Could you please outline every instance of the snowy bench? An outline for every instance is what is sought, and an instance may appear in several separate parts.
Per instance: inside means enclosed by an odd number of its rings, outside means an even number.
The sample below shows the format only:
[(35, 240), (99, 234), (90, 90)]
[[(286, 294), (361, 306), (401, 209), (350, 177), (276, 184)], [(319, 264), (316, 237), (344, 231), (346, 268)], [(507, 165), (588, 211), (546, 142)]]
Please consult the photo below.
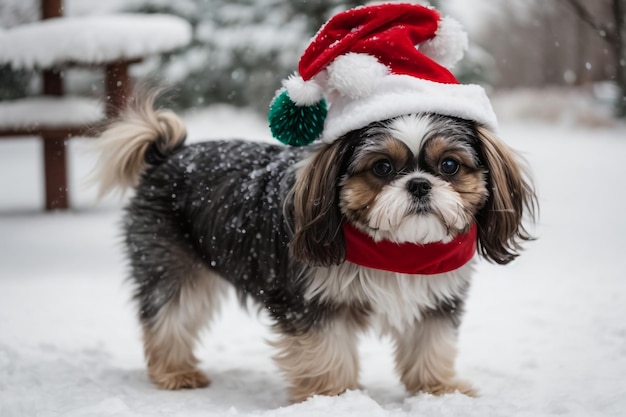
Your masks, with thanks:
[[(5, 30), (0, 29), (0, 64), (10, 64), (12, 68), (37, 70), (42, 72), (42, 96), (24, 99), (0, 102), (0, 139), (27, 136), (41, 136), (44, 146), (44, 168), (46, 188), (46, 209), (68, 209), (66, 146), (67, 138), (90, 135), (108, 118), (115, 117), (118, 110), (123, 108), (132, 89), (129, 66), (140, 61), (148, 56), (168, 52), (190, 43), (192, 28), (186, 20), (170, 15), (121, 14), (80, 17), (60, 17), (62, 5), (60, 0), (41, 0), (43, 20)], [(63, 72), (71, 67), (103, 68), (105, 81), (104, 96), (100, 100), (64, 96)]]
[(60, 96), (39, 96), (0, 102), (0, 136), (9, 137), (29, 135), (36, 136), (56, 137), (62, 139), (74, 136), (88, 135), (91, 128), (96, 126), (106, 118), (103, 103), (99, 100), (82, 97)]

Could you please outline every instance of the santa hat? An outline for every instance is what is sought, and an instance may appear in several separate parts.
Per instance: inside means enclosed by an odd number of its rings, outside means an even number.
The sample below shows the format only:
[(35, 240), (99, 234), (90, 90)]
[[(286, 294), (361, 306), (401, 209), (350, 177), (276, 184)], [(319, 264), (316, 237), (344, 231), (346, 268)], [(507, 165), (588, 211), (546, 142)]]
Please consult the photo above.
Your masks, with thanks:
[(350, 131), (364, 127), (371, 123), (411, 113), (430, 112), (472, 120), (491, 128), (496, 128), (497, 120), (485, 91), (479, 85), (461, 85), (448, 69), (461, 59), (467, 46), (467, 36), (458, 22), (447, 17), (443, 18), (435, 9), (419, 5), (394, 3), (359, 7), (335, 15), (316, 34), (300, 59), (298, 72), (285, 81), (271, 105), (269, 117), (272, 134), (282, 142), (292, 145), (305, 145), (319, 138), (328, 144)]

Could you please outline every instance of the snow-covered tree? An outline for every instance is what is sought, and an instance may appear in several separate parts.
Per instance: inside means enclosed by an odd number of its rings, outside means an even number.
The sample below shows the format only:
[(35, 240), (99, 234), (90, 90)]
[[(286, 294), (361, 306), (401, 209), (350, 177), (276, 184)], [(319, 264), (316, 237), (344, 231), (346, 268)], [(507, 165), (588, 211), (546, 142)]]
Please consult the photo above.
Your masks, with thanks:
[[(25, 23), (33, 21), (39, 18), (39, 13), (38, 2), (31, 0), (2, 0), (0, 3), (0, 30), (10, 28)], [(25, 96), (28, 92), (28, 88), (33, 77), (33, 72), (24, 70), (14, 70), (8, 65), (0, 65), (0, 100), (12, 99)]]
[(164, 77), (177, 91), (173, 100), (181, 107), (190, 107), (215, 102), (225, 102), (237, 105), (250, 105), (260, 110), (265, 111), (282, 79), (296, 70), (299, 58), (310, 38), (321, 25), (336, 12), (356, 5), (360, 2), (335, 0), (286, 2), (281, 0), (187, 0), (179, 2), (165, 2), (161, 0), (143, 0), (141, 5), (133, 7), (135, 11), (172, 13), (184, 17), (195, 26), (195, 40), (189, 47), (175, 54), (164, 56), (159, 64), (159, 76)]

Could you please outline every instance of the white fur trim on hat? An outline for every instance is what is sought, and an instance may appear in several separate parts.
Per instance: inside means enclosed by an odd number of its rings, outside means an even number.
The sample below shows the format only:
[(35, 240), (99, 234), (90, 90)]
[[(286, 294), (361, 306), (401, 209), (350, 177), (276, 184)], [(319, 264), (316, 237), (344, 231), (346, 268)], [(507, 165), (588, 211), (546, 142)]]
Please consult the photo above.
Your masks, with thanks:
[(353, 130), (362, 128), (373, 122), (380, 121), (407, 114), (427, 112), (457, 117), (477, 122), (495, 130), (497, 126), (497, 119), (489, 100), (483, 88), (479, 85), (465, 84), (444, 84), (404, 75), (389, 74), (380, 82), (370, 96), (359, 99), (350, 99), (346, 97), (335, 96), (326, 118), (322, 141), (330, 143), (347, 133)]
[(306, 81), (300, 76), (296, 74), (292, 74), (290, 77), (282, 82), (283, 86), (286, 89), (290, 99), (296, 104), (300, 106), (311, 106), (317, 103), (323, 98), (324, 92), (321, 86), (313, 79)]
[(327, 68), (328, 76), (328, 87), (332, 88), (337, 91), (340, 95), (354, 99), (365, 97), (369, 96), (379, 83), (390, 71), (385, 65), (381, 63), (373, 56), (367, 54), (357, 53), (347, 53), (336, 58)]
[(450, 69), (454, 67), (456, 63), (462, 59), (465, 51), (468, 47), (468, 37), (466, 33), (459, 22), (449, 17), (443, 17), (439, 22), (438, 28), (435, 34), (435, 37), (419, 45), (419, 51), (443, 66)]

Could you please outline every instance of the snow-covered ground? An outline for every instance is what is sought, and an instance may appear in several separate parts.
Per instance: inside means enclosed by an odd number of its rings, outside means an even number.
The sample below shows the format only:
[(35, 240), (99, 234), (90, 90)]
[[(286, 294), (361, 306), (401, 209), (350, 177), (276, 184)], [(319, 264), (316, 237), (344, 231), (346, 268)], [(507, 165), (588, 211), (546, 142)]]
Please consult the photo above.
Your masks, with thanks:
[[(159, 391), (150, 384), (144, 370), (139, 328), (130, 298), (131, 290), (124, 280), (125, 265), (117, 234), (122, 202), (111, 198), (95, 206), (93, 190), (82, 188), (82, 181), (95, 163), (87, 141), (73, 140), (70, 151), (73, 210), (63, 213), (42, 213), (41, 146), (35, 139), (0, 141), (0, 416), (360, 416), (508, 416), (625, 416), (626, 412), (626, 233), (624, 182), (626, 175), (626, 126), (593, 129), (509, 121), (501, 128), (502, 136), (525, 154), (533, 168), (541, 198), (541, 221), (536, 230), (539, 238), (518, 261), (504, 268), (480, 262), (461, 331), (458, 371), (480, 389), (481, 397), (406, 395), (393, 372), (389, 342), (366, 335), (361, 346), (363, 391), (349, 392), (339, 397), (317, 397), (293, 406), (288, 403), (284, 382), (271, 360), (266, 318), (242, 312), (233, 300), (228, 304), (197, 352), (213, 382), (208, 389), (174, 392)], [(188, 115), (191, 138), (244, 136), (269, 139), (264, 121), (249, 113), (219, 107)]]

